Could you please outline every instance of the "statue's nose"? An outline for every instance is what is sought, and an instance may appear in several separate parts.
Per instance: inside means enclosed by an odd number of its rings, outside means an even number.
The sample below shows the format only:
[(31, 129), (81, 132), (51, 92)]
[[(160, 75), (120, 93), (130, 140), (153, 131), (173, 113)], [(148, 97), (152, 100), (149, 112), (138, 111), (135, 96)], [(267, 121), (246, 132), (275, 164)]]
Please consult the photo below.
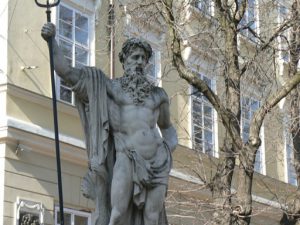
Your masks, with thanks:
[(137, 64), (142, 64), (143, 62), (143, 61), (142, 57), (139, 57), (137, 62), (139, 63)]

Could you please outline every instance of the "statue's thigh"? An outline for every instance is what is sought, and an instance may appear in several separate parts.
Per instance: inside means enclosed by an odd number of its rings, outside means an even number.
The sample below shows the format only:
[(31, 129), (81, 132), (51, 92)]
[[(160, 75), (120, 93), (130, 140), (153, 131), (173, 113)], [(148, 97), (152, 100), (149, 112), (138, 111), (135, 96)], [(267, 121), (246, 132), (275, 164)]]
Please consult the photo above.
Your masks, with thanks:
[(118, 203), (118, 201), (122, 200), (126, 205), (128, 201), (129, 201), (132, 195), (133, 184), (132, 177), (132, 165), (130, 160), (125, 153), (117, 153), (116, 160), (113, 171), (113, 178), (112, 182), (111, 193), (112, 203)]
[(145, 214), (159, 214), (161, 211), (163, 207), (164, 199), (165, 201), (166, 192), (167, 188), (166, 185), (158, 185), (158, 186), (149, 190), (148, 190), (146, 202), (145, 207)]

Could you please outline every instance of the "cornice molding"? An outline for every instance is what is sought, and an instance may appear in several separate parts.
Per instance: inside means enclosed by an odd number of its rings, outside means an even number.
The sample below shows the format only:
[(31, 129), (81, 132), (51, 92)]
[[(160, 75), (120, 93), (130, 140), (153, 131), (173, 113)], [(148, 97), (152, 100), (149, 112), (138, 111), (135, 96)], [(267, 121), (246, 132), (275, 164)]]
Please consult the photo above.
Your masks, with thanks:
[[(0, 123), (0, 143), (8, 143), (16, 145), (16, 154), (20, 154), (17, 151), (17, 146), (20, 145), (22, 146), (21, 152), (24, 151), (46, 155), (51, 157), (55, 157), (55, 144), (54, 135), (53, 131), (45, 129), (36, 125), (12, 118), (8, 117), (1, 120)], [(59, 135), (60, 140), (60, 144), (61, 156), (62, 160), (70, 161), (70, 162), (81, 165), (86, 165), (87, 160), (84, 141), (79, 139), (62, 134)]]
[[(40, 105), (48, 109), (52, 109), (52, 98), (37, 93), (21, 87), (11, 84), (7, 83), (9, 84), (4, 84), (0, 85), (0, 93), (3, 92), (7, 92), (8, 95), (16, 97), (20, 99)], [(64, 113), (70, 115), (75, 116), (79, 118), (79, 115), (77, 111), (76, 107), (68, 104), (57, 101), (57, 106), (58, 112)]]

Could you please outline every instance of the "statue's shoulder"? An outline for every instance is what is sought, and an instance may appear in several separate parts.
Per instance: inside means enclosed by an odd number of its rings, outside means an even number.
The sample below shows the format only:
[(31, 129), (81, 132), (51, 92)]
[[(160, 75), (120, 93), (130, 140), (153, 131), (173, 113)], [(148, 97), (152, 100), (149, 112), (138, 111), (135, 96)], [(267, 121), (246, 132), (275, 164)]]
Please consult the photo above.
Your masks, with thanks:
[(107, 75), (99, 68), (91, 66), (85, 66), (80, 68), (81, 74), (83, 76), (96, 77), (100, 77), (105, 79), (109, 79)]
[(106, 84), (107, 82), (107, 86), (108, 94), (111, 96), (115, 96), (119, 94), (122, 90), (122, 88), (120, 78), (116, 78), (112, 79), (108, 78)]
[(120, 88), (121, 86), (121, 81), (122, 77), (118, 77), (120, 78), (116, 78), (110, 79), (112, 87), (116, 89)]
[(166, 92), (163, 88), (155, 86), (155, 88), (154, 86), (152, 92), (156, 99), (158, 99), (160, 103), (167, 102), (169, 102), (169, 100), (168, 96)]

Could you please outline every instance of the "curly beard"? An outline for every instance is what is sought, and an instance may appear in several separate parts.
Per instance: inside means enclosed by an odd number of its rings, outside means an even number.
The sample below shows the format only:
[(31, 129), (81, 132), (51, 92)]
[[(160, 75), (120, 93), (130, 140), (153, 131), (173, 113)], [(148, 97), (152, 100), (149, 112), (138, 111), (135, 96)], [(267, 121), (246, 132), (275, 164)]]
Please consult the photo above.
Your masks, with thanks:
[(132, 73), (128, 74), (124, 73), (123, 77), (119, 78), (121, 85), (122, 89), (127, 93), (129, 93), (129, 94), (132, 99), (134, 104), (137, 105), (144, 105), (144, 103), (145, 99), (149, 96), (151, 92), (154, 87), (153, 83), (148, 80), (146, 76), (139, 73)]

